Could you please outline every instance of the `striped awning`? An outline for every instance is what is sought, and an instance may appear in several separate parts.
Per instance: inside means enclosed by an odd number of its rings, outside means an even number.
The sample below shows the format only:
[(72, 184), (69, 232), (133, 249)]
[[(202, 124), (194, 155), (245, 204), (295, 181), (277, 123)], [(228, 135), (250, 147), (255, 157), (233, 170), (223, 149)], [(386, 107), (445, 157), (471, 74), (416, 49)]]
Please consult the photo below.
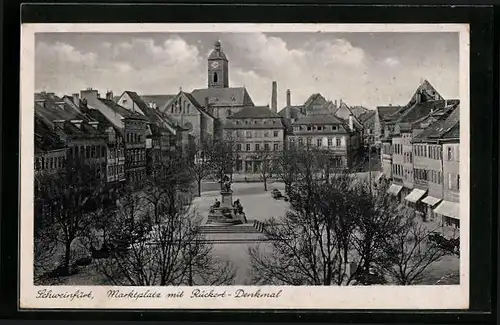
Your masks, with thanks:
[(448, 217), (456, 219), (460, 219), (460, 214), (459, 203), (455, 202), (446, 201), (442, 201), (433, 211), (437, 214), (443, 215)]
[(402, 189), (404, 187), (401, 185), (391, 184), (387, 192), (387, 193), (391, 194), (395, 196), (397, 196)]
[(427, 191), (425, 190), (417, 189), (413, 189), (411, 193), (405, 197), (405, 201), (406, 200), (412, 203), (415, 203), (425, 195)]
[(430, 196), (426, 196), (423, 200), (422, 198), (422, 202), (431, 206), (434, 206), (441, 201), (441, 199)]

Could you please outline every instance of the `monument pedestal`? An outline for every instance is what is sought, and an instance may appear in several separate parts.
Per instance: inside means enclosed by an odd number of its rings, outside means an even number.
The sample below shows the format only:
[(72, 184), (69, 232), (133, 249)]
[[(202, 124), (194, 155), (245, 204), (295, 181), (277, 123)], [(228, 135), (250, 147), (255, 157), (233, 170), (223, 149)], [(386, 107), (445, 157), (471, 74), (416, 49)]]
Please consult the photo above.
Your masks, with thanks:
[(219, 207), (212, 206), (208, 216), (207, 224), (217, 224), (234, 225), (239, 224), (246, 223), (246, 219), (244, 213), (238, 213), (237, 209), (233, 205), (232, 194), (232, 190), (222, 190), (221, 193), (221, 201)]

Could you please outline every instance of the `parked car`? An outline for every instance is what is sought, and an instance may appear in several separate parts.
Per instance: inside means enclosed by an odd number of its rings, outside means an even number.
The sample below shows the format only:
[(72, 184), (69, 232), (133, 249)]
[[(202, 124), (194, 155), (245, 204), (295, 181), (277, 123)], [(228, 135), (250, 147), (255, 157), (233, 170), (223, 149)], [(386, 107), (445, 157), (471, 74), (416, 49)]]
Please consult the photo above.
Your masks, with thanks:
[(273, 189), (273, 192), (272, 190), (271, 194), (274, 199), (279, 199), (283, 197), (282, 193), (277, 189)]

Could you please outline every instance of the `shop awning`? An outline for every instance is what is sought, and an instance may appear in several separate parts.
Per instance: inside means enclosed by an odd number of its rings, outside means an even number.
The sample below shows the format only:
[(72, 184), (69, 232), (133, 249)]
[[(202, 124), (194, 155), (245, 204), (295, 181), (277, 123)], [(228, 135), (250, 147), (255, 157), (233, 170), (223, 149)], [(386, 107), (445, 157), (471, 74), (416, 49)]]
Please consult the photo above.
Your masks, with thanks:
[(387, 192), (387, 193), (391, 194), (395, 196), (397, 196), (402, 189), (404, 187), (401, 185), (391, 184)]
[(433, 211), (438, 214), (457, 219), (460, 219), (459, 211), (460, 211), (459, 207), (459, 203), (455, 202), (446, 201), (442, 201)]
[(433, 206), (440, 202), (442, 200), (431, 196), (426, 196), (423, 200), (422, 198), (422, 202), (431, 206)]
[(405, 201), (406, 200), (412, 203), (415, 203), (425, 195), (426, 191), (426, 190), (417, 189), (413, 189), (411, 193), (405, 197)]

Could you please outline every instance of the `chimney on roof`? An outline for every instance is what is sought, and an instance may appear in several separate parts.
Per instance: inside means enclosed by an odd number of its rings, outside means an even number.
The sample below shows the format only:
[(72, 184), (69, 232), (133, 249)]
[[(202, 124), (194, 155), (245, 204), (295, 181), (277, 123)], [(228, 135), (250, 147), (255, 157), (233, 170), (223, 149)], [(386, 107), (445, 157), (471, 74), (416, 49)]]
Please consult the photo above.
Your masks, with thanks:
[(342, 102), (342, 98), (340, 98), (339, 103), (339, 107), (342, 106), (343, 100)]
[(286, 92), (286, 104), (287, 108), (289, 106), (291, 106), (291, 94), (290, 89), (287, 89)]
[(113, 100), (113, 92), (111, 91), (107, 91), (106, 94), (106, 99), (109, 100)]
[(335, 100), (334, 103), (334, 107), (337, 108), (337, 100)]
[(278, 82), (274, 81), (272, 83), (272, 93), (271, 104), (271, 108), (273, 112), (277, 113), (277, 83)]
[(87, 88), (89, 89), (83, 90), (80, 93), (80, 97), (83, 99), (81, 100), (86, 99), (88, 103), (88, 101), (92, 102), (92, 100), (97, 100), (98, 97), (99, 99), (99, 95), (97, 90), (93, 90), (92, 88)]
[(78, 107), (80, 106), (80, 100), (79, 95), (78, 93), (74, 93), (73, 95), (72, 93), (72, 100), (74, 104)]
[(392, 107), (392, 103), (391, 104), (390, 102), (389, 107)]

